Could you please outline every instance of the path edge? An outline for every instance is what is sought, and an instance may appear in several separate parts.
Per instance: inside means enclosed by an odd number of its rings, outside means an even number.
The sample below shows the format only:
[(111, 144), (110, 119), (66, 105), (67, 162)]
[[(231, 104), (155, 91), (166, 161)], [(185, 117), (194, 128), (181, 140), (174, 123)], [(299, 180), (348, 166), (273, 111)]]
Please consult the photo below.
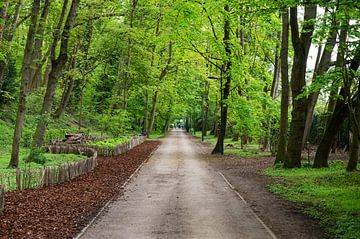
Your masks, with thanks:
[[(276, 235), (274, 233), (265, 223), (255, 212), (249, 205), (248, 207), (251, 212), (260, 224), (261, 224), (271, 237), (273, 239), (278, 239)], [(223, 179), (229, 187), (244, 203), (248, 205), (247, 201), (244, 198), (236, 189), (227, 179), (219, 170), (218, 173)]]
[[(93, 218), (75, 237), (72, 238), (75, 239), (80, 239), (85, 233), (94, 223), (101, 215), (104, 211), (110, 204), (112, 202), (116, 199), (115, 198), (119, 196), (120, 195), (116, 194), (107, 202)], [(120, 187), (120, 189), (124, 189), (131, 179), (136, 176), (136, 175), (143, 166), (146, 162), (147, 163), (154, 153), (156, 152), (160, 145), (158, 145), (149, 155), (137, 168), (130, 176)]]

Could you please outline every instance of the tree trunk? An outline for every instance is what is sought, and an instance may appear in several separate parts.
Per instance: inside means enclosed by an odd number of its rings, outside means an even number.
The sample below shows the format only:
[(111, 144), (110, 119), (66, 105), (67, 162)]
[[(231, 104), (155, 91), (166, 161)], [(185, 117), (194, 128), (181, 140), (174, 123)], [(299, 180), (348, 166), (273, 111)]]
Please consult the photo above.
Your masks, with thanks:
[(288, 67), (288, 59), (289, 25), (289, 12), (288, 8), (282, 10), (282, 26), (281, 49), (280, 57), (281, 65), (280, 63), (281, 71), (281, 85), (282, 89), (281, 94), (281, 109), (280, 124), (278, 144), (276, 155), (275, 164), (280, 162), (284, 162), (286, 154), (286, 146), (288, 127), (288, 118), (289, 96), (289, 90)]
[[(69, 101), (71, 93), (73, 89), (75, 80), (74, 77), (75, 76), (70, 75), (68, 77), (67, 75), (67, 80), (65, 88), (64, 88), (62, 96), (61, 101), (53, 116), (53, 118), (57, 119), (61, 117), (61, 116), (65, 110)], [(76, 45), (74, 48), (72, 57), (71, 58), (69, 65), (69, 70), (75, 69), (76, 67), (76, 59), (75, 55), (77, 54), (79, 47), (79, 45)]]
[[(223, 90), (223, 98), (221, 101), (222, 106), (221, 117), (220, 134), (218, 137), (217, 142), (214, 149), (213, 148), (212, 154), (224, 154), (224, 142), (226, 131), (228, 106), (226, 102), (229, 96), (230, 91), (231, 77), (231, 69), (232, 65), (231, 58), (231, 54), (230, 31), (231, 31), (229, 15), (226, 15), (225, 18), (224, 31), (224, 35), (223, 42), (226, 54), (226, 60), (225, 60), (222, 68), (221, 81), (224, 76), (225, 81), (225, 86)], [(229, 5), (225, 5), (224, 9), (226, 13), (224, 14), (230, 14), (230, 9)]]
[(209, 127), (208, 125), (209, 125), (208, 119), (209, 111), (209, 82), (207, 81), (205, 81), (205, 98), (204, 115), (204, 135), (205, 137), (207, 135), (207, 131)]
[(149, 127), (147, 131), (147, 134), (150, 135), (153, 129), (154, 124), (155, 120), (156, 113), (156, 109), (158, 97), (158, 91), (155, 91), (153, 98), (152, 106), (152, 110), (151, 115), (150, 123)]
[(11, 159), (9, 163), (9, 167), (18, 167), (19, 157), (19, 152), (22, 130), (24, 122), (25, 116), (27, 95), (28, 93), (28, 86), (30, 82), (31, 78), (31, 71), (33, 49), (35, 39), (36, 27), (38, 20), (40, 8), (40, 0), (34, 0), (32, 6), (32, 12), (30, 24), (27, 37), (27, 40), (24, 53), (24, 58), (22, 68), (22, 77), (19, 96), (19, 100), (17, 113), (14, 134), (13, 138)]
[(70, 96), (74, 86), (74, 77), (70, 76), (69, 76), (67, 80), (67, 84), (63, 92), (60, 104), (59, 105), (55, 112), (53, 117), (56, 119), (60, 118), (61, 116), (64, 112), (66, 108), (70, 98)]
[[(276, 44), (275, 55), (274, 69), (273, 76), (273, 81), (271, 86), (270, 97), (271, 95), (272, 99), (276, 99), (277, 98), (277, 94), (279, 82), (279, 76), (280, 70), (279, 70), (281, 66), (280, 67), (279, 50), (279, 45), (278, 43)], [(277, 33), (278, 37), (279, 39), (280, 37), (280, 33)]]
[(316, 6), (306, 6), (304, 14), (304, 23), (302, 32), (300, 36), (299, 35), (297, 15), (297, 7), (290, 7), (290, 22), (292, 38), (292, 42), (294, 50), (294, 58), (291, 77), (291, 83), (293, 102), (292, 118), (291, 123), (286, 155), (284, 163), (284, 167), (288, 168), (301, 167), (301, 157), (302, 147), (300, 142), (302, 142), (305, 125), (306, 115), (307, 101), (305, 97), (298, 98), (299, 94), (301, 94), (305, 85), (306, 85), (305, 78), (307, 61), (309, 50), (311, 44), (315, 21), (313, 21), (316, 17)]
[(35, 62), (31, 78), (31, 81), (29, 85), (29, 91), (30, 91), (39, 87), (40, 87), (41, 83), (41, 69), (43, 64), (44, 63), (40, 61), (42, 53), (41, 52), (43, 44), (43, 37), (47, 19), (48, 14), (50, 9), (51, 1), (49, 0), (45, 0), (45, 1), (37, 29), (35, 42), (34, 44), (34, 48), (33, 61)]
[[(322, 54), (321, 58), (314, 71), (313, 81), (315, 84), (318, 80), (316, 78), (326, 73), (330, 67), (331, 55), (333, 51), (336, 41), (337, 33), (335, 24), (333, 24), (330, 30), (330, 32)], [(314, 110), (320, 91), (317, 91), (311, 94), (310, 94), (308, 102), (306, 120), (303, 139), (302, 142), (302, 147), (303, 149), (309, 136), (310, 131), (313, 119)], [(320, 49), (319, 52), (320, 54)]]
[(149, 94), (147, 89), (145, 92), (145, 109), (144, 113), (143, 126), (143, 133), (144, 131), (146, 135), (147, 134), (148, 124), (148, 120), (149, 104)]
[[(328, 167), (328, 158), (331, 148), (332, 143), (335, 137), (339, 131), (343, 122), (348, 115), (349, 111), (346, 101), (350, 96), (347, 94), (348, 90), (344, 87), (342, 87), (339, 94), (341, 98), (337, 100), (334, 112), (330, 119), (316, 153), (313, 166), (315, 168)], [(354, 57), (351, 62), (349, 69), (350, 69), (350, 75), (348, 80), (353, 80), (353, 72), (356, 72), (359, 67), (360, 59), (360, 47), (357, 47)], [(358, 97), (353, 104), (356, 105), (360, 103)]]
[(58, 58), (54, 59), (53, 55), (51, 56), (52, 62), (51, 60), (52, 66), (43, 102), (41, 112), (41, 118), (37, 126), (34, 141), (34, 146), (41, 147), (43, 143), (48, 122), (48, 119), (50, 115), (53, 104), (56, 87), (58, 79), (60, 78), (63, 72), (66, 63), (68, 59), (68, 47), (70, 35), (70, 32), (75, 22), (80, 0), (73, 0), (70, 9), (64, 28), (61, 38), (61, 42), (60, 51)]
[[(350, 115), (350, 117), (352, 120), (351, 126), (353, 135), (352, 140), (350, 147), (350, 151), (349, 160), (347, 166), (346, 171), (350, 172), (352, 171), (356, 171), (359, 158), (359, 134), (360, 110), (360, 102), (357, 102), (357, 104), (355, 107), (355, 112)], [(358, 93), (358, 98), (360, 95), (360, 93)]]

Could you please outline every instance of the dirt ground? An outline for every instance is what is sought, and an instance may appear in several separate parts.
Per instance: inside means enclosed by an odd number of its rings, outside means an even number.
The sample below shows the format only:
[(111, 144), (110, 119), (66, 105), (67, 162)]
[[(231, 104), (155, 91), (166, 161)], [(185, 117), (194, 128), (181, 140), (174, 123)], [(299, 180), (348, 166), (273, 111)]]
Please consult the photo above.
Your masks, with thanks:
[(71, 238), (77, 235), (77, 234), (107, 202), (115, 196), (123, 194), (120, 187), (138, 167), (142, 162), (148, 158), (155, 149), (159, 146), (160, 142), (156, 141), (148, 141), (117, 157), (103, 157), (98, 159), (98, 165), (95, 170), (66, 183), (40, 189), (35, 189), (6, 193), (5, 198), (5, 210), (4, 214), (0, 216), (0, 238), (49, 238), (53, 239), (58, 238)]
[(193, 141), (197, 141), (199, 150), (203, 153), (204, 160), (210, 165), (223, 174), (228, 180), (245, 199), (256, 213), (275, 234), (279, 238), (294, 239), (327, 239), (331, 238), (321, 229), (318, 221), (311, 218), (303, 213), (304, 205), (300, 205), (290, 202), (275, 195), (268, 191), (267, 187), (271, 182), (271, 178), (263, 174), (264, 169), (272, 166), (274, 162), (274, 157), (251, 157), (221, 156), (210, 155), (211, 149), (208, 145), (202, 143), (197, 139), (193, 138)]

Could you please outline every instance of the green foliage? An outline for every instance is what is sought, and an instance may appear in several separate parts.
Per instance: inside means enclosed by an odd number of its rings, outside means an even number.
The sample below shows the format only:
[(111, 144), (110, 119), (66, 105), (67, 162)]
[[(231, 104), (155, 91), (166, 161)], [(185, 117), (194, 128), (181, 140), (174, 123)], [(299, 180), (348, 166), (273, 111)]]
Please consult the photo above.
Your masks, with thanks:
[(46, 158), (44, 154), (45, 153), (43, 149), (39, 148), (33, 148), (32, 150), (31, 148), (29, 155), (23, 160), (27, 163), (31, 163), (32, 162), (38, 164), (44, 165), (46, 162)]
[(102, 147), (113, 148), (120, 144), (122, 144), (131, 140), (131, 137), (123, 137), (119, 138), (116, 138), (106, 139), (98, 141), (94, 141), (87, 144), (91, 145), (94, 145)]
[(304, 203), (309, 206), (304, 211), (314, 217), (320, 219), (323, 226), (325, 226), (329, 233), (336, 235), (338, 238), (351, 239), (359, 238), (360, 234), (360, 192), (359, 188), (360, 180), (359, 173), (345, 173), (345, 164), (341, 161), (330, 162), (329, 168), (319, 169), (314, 169), (310, 167), (306, 167), (299, 169), (284, 169), (279, 167), (266, 169), (266, 174), (276, 179), (270, 186), (270, 190), (275, 193), (283, 196), (292, 201)]

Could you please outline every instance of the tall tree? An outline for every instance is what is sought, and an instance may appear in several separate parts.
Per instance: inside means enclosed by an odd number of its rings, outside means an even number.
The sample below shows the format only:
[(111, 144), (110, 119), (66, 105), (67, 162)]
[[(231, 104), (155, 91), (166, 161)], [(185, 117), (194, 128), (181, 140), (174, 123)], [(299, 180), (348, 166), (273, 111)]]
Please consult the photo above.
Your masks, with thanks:
[[(73, 0), (62, 32), (61, 39), (60, 49), (58, 57), (55, 56), (56, 52), (55, 38), (54, 41), (53, 46), (51, 54), (51, 68), (44, 98), (41, 111), (41, 117), (42, 117), (37, 126), (34, 141), (34, 146), (41, 147), (43, 143), (46, 130), (53, 104), (54, 98), (57, 82), (63, 73), (66, 64), (68, 60), (68, 48), (70, 37), (70, 32), (73, 27), (74, 26), (80, 1), (81, 0)], [(60, 24), (62, 16), (61, 15), (58, 27), (58, 29), (61, 29), (61, 24)], [(64, 7), (67, 2), (67, 0), (64, 1)]]
[(303, 91), (306, 84), (305, 79), (307, 64), (307, 60), (312, 39), (315, 23), (317, 5), (311, 5), (309, 6), (305, 6), (303, 28), (300, 35), (299, 31), (297, 7), (290, 7), (290, 21), (292, 44), (294, 49), (293, 68), (292, 66), (291, 78), (292, 100), (293, 104), (292, 117), (287, 148), (286, 157), (284, 163), (284, 167), (288, 168), (301, 167), (301, 159), (302, 145), (298, 142), (302, 142), (305, 125), (306, 117), (307, 100), (306, 97), (300, 97), (300, 95)]
[(220, 89), (224, 92), (222, 94), (223, 96), (220, 104), (222, 104), (221, 111), (221, 118), (220, 133), (218, 137), (217, 142), (214, 149), (213, 148), (212, 154), (223, 154), (224, 150), (224, 142), (226, 130), (227, 121), (228, 105), (227, 101), (229, 97), (232, 74), (231, 76), (232, 61), (231, 56), (232, 58), (231, 41), (231, 23), (230, 16), (231, 8), (227, 3), (224, 8), (225, 12), (224, 31), (223, 43), (226, 55), (222, 67), (221, 72), (221, 76), (225, 82), (224, 88)]
[(12, 150), (11, 159), (9, 163), (9, 167), (17, 167), (19, 162), (19, 152), (21, 136), (25, 117), (26, 104), (27, 98), (29, 91), (29, 85), (31, 81), (31, 76), (33, 63), (34, 45), (36, 35), (36, 31), (40, 10), (40, 0), (34, 0), (32, 4), (32, 8), (30, 24), (28, 31), (26, 44), (22, 68), (22, 74), (17, 113), (13, 141), (12, 146)]
[(281, 13), (282, 17), (282, 25), (281, 48), (280, 54), (281, 80), (281, 106), (280, 125), (278, 145), (276, 156), (275, 163), (284, 162), (286, 154), (286, 145), (288, 129), (288, 118), (289, 96), (289, 90), (288, 67), (288, 54), (289, 48), (288, 50), (289, 34), (289, 8), (284, 8)]

